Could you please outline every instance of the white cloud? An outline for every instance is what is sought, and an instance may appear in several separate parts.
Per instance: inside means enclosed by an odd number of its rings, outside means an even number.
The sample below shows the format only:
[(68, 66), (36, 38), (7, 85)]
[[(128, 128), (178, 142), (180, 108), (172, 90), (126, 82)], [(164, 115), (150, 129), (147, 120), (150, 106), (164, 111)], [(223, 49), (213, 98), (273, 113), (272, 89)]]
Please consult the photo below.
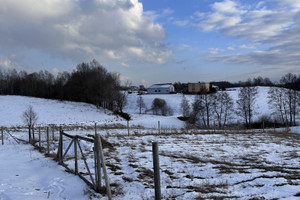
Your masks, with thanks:
[(238, 4), (230, 0), (226, 0), (224, 1), (215, 3), (211, 6), (212, 10), (209, 14), (208, 12), (206, 18), (202, 18), (198, 24), (204, 31), (218, 31), (225, 36), (242, 40), (246, 40), (249, 44), (239, 46), (240, 49), (261, 49), (261, 51), (255, 51), (243, 54), (223, 55), (217, 54), (221, 51), (213, 51), (209, 48), (209, 52), (213, 56), (207, 59), (213, 61), (230, 63), (247, 65), (268, 66), (277, 66), (281, 68), (284, 68), (288, 66), (292, 69), (299, 68), (300, 62), (300, 35), (299, 37), (300, 27), (299, 23), (300, 15), (300, 1), (296, 0), (280, 1), (281, 0), (269, 1), (259, 1), (256, 5), (248, 6)]
[(238, 7), (238, 6), (236, 2), (231, 0), (226, 0), (222, 2), (216, 2), (211, 5), (212, 9), (216, 12), (222, 13), (235, 14), (240, 14), (244, 12), (245, 11), (243, 11), (236, 7)]
[(239, 48), (242, 49), (252, 49), (256, 47), (253, 45), (248, 45), (242, 44), (244, 45), (240, 45)]
[(238, 23), (242, 21), (241, 15), (246, 12), (242, 9), (241, 9), (237, 3), (233, 1), (229, 0), (226, 0), (222, 2), (215, 2), (215, 3), (211, 5), (213, 12), (208, 14), (206, 18), (206, 19), (198, 24), (198, 26), (202, 28), (205, 31), (211, 31), (215, 29), (218, 30), (231, 27), (238, 24)]
[(122, 61), (121, 66), (122, 66), (126, 68), (129, 68), (130, 66), (130, 65), (123, 62)]
[[(12, 52), (16, 54), (16, 57), (21, 57), (21, 52), (28, 50), (36, 50), (53, 56), (70, 59), (79, 62), (85, 61), (94, 58), (103, 62), (109, 59), (138, 59), (150, 62), (159, 63), (164, 63), (168, 58), (170, 51), (163, 45), (156, 45), (161, 44), (166, 35), (165, 31), (162, 26), (151, 19), (144, 16), (143, 5), (137, 0), (122, 0), (118, 1), (104, 0), (93, 0), (89, 1), (81, 0), (18, 0), (0, 0), (0, 24), (1, 28), (0, 37), (0, 48), (5, 56), (9, 56)], [(173, 11), (164, 9), (163, 13), (167, 14)], [(128, 51), (128, 49), (134, 49), (139, 52)], [(155, 57), (147, 55), (155, 54)]]
[(224, 50), (216, 48), (210, 48), (209, 51), (209, 55), (214, 55), (219, 54), (219, 53), (224, 51)]
[(178, 26), (186, 26), (190, 24), (190, 21), (188, 20), (176, 20), (178, 21), (174, 21), (173, 23)]

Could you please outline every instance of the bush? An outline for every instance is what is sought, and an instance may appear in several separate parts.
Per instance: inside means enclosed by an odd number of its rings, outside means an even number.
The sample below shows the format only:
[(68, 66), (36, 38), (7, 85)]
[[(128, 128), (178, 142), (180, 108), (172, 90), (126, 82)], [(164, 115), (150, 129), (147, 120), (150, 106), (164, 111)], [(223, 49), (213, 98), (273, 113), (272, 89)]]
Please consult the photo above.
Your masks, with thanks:
[(124, 112), (120, 112), (116, 111), (113, 113), (116, 115), (118, 115), (128, 121), (132, 120), (131, 119), (131, 118), (130, 114)]
[(169, 115), (173, 115), (173, 112), (171, 108), (169, 107), (164, 99), (156, 98), (155, 98), (152, 103), (151, 110), (152, 108), (153, 114), (158, 115), (162, 115), (164, 116)]
[(257, 129), (264, 128), (274, 128), (275, 125), (275, 128), (283, 127), (287, 126), (283, 123), (280, 123), (279, 120), (277, 120), (273, 118), (269, 115), (262, 115), (252, 124), (252, 128), (259, 128)]
[(191, 118), (189, 117), (180, 116), (176, 118), (180, 119), (179, 120), (183, 121), (187, 121)]

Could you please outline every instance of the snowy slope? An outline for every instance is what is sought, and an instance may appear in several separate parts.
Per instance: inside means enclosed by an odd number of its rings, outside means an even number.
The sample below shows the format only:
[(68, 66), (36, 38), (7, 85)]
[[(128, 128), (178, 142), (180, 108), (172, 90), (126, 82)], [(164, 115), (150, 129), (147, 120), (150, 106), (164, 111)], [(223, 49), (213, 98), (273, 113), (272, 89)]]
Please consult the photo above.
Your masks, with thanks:
[[(97, 108), (93, 105), (82, 103), (64, 101), (50, 100), (37, 98), (18, 96), (0, 96), (0, 126), (9, 126), (24, 125), (22, 118), (22, 114), (30, 104), (38, 115), (38, 119), (37, 123), (42, 125), (46, 124), (69, 125), (92, 125), (96, 123), (100, 125), (109, 124), (121, 124), (126, 125), (126, 121), (116, 117), (106, 110)], [(158, 120), (164, 128), (183, 128), (185, 124), (176, 118), (181, 115), (181, 110), (180, 106), (183, 95), (179, 94), (142, 95), (144, 102), (149, 110), (154, 99), (155, 98), (160, 98), (166, 100), (167, 103), (172, 109), (175, 115), (171, 116), (153, 116), (150, 110), (147, 114), (138, 115), (137, 100), (139, 96), (135, 93), (128, 95), (128, 104), (123, 111), (130, 113), (133, 120), (129, 123), (132, 125), (141, 126), (151, 128), (157, 127)], [(267, 97), (268, 87), (259, 87), (259, 95), (256, 102), (256, 107), (258, 112), (256, 116), (270, 113), (267, 102)], [(238, 87), (226, 92), (228, 92), (236, 102), (238, 95)], [(195, 95), (185, 95), (190, 104), (194, 101)]]
[(27, 108), (30, 104), (38, 115), (38, 119), (37, 124), (91, 124), (96, 122), (100, 123), (108, 123), (114, 121), (116, 121), (115, 116), (105, 114), (103, 109), (99, 109), (95, 106), (90, 104), (73, 102), (65, 101), (49, 100), (45, 99), (28, 97), (18, 96), (0, 96), (0, 126), (7, 126), (24, 125), (22, 118), (22, 114)]

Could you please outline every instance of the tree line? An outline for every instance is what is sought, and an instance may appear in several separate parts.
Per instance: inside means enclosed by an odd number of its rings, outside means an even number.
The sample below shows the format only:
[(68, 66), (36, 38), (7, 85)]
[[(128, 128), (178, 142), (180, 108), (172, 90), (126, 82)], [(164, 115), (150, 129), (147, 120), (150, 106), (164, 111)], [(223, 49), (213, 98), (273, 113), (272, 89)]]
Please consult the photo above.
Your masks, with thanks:
[[(227, 88), (241, 87), (248, 86), (268, 86), (273, 87), (271, 86), (287, 87), (292, 88), (295, 90), (299, 90), (300, 92), (300, 76), (297, 77), (295, 74), (295, 82), (294, 80), (293, 84), (288, 84), (284, 83), (281, 81), (277, 82), (273, 82), (267, 77), (264, 78), (260, 76), (256, 77), (252, 79), (249, 78), (248, 80), (244, 81), (233, 82), (225, 81), (214, 81), (210, 83), (213, 85), (218, 86), (221, 90)], [(173, 84), (177, 93), (187, 93), (188, 91), (188, 84), (186, 83), (176, 82)]]
[(100, 64), (96, 60), (90, 61), (92, 62), (78, 64), (76, 68), (72, 73), (64, 72), (60, 73), (56, 76), (45, 70), (40, 72), (28, 73), (24, 71), (17, 72), (16, 69), (4, 71), (0, 71), (0, 94), (5, 95), (17, 95), (28, 96), (52, 99), (65, 100), (90, 103), (99, 106), (115, 111), (121, 111), (125, 105), (124, 95), (120, 90), (120, 78), (118, 73), (113, 73), (109, 72)]

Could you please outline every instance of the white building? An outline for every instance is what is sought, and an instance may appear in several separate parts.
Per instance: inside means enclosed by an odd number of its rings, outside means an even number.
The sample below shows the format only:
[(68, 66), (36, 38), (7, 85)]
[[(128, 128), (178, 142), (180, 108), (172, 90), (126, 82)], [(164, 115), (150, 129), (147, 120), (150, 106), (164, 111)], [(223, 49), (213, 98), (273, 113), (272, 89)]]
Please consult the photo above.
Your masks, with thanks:
[(155, 84), (148, 88), (147, 89), (147, 93), (150, 94), (165, 94), (174, 93), (175, 91), (175, 90), (174, 86), (170, 83), (166, 83), (162, 84)]

